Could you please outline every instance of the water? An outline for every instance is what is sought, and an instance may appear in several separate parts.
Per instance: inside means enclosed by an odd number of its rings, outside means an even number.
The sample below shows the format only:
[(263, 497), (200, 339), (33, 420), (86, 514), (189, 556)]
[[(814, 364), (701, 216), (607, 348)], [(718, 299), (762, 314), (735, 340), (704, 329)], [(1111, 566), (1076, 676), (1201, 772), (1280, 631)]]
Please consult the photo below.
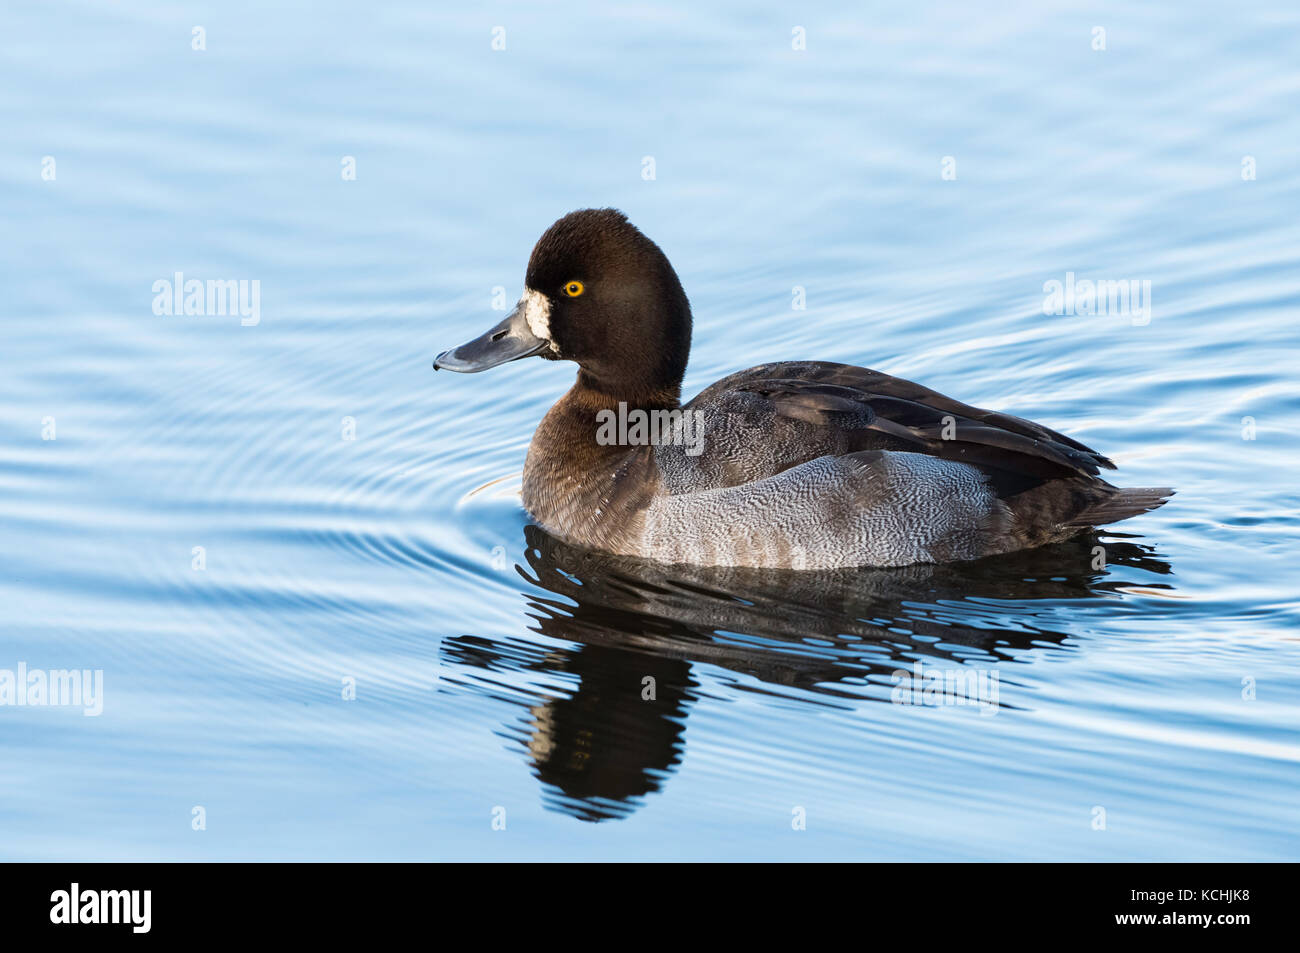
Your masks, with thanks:
[[(0, 839), (6, 859), (461, 858), (1296, 859), (1300, 764), (1296, 460), (1300, 286), (1300, 11), (1279, 1), (1231, 5), (1019, 4), (992, 14), (961, 3), (798, 11), (779, 5), (481, 6), (50, 3), (6, 9), (0, 69), (3, 332), (0, 349), (0, 667), (103, 669), (103, 714), (51, 707), (0, 707)], [(493, 289), (514, 300), (533, 240), (567, 209), (619, 206), (669, 253), (692, 299), (697, 327), (686, 392), (764, 360), (814, 358), (866, 364), (1065, 431), (1115, 458), (1122, 485), (1175, 485), (1174, 501), (1100, 539), (1108, 563), (1094, 569), (1092, 541), (965, 566), (808, 576), (669, 571), (572, 551), (529, 526), (517, 495), (531, 429), (572, 380), (571, 366), (527, 361), (472, 378), (432, 373), (431, 357), (498, 321)], [(154, 314), (154, 282), (174, 276), (260, 282), (258, 317)], [(1151, 281), (1151, 316), (1043, 314), (1045, 282), (1077, 278)], [(973, 672), (998, 689), (995, 705), (896, 705), (894, 671)]]

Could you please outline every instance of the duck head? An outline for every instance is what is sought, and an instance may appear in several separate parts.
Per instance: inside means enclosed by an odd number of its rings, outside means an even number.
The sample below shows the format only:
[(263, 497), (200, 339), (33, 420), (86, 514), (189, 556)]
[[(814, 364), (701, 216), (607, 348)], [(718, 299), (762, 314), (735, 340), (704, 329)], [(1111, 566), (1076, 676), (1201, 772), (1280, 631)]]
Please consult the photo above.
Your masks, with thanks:
[(604, 394), (624, 396), (641, 402), (676, 401), (689, 353), (692, 320), (688, 300), (671, 265), (660, 249), (615, 209), (586, 209), (567, 214), (547, 229), (534, 247), (527, 268), (524, 293), (510, 315), (479, 337), (437, 356), (433, 368), (472, 373), (527, 357), (574, 361), (579, 365), (579, 383)]

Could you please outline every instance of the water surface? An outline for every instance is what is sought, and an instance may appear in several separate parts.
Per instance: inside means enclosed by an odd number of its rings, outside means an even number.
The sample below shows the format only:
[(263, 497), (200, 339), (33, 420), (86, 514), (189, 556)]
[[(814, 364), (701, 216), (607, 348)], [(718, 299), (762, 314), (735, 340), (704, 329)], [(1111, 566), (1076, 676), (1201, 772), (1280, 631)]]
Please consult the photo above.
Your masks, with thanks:
[[(768, 3), (539, 6), (151, 4), (45, 3), (6, 10), (0, 64), (0, 200), (5, 228), (0, 285), (0, 667), (102, 669), (104, 710), (0, 706), (0, 853), (7, 859), (465, 858), (1294, 859), (1300, 854), (1297, 434), (1300, 430), (1300, 10), (1283, 2), (1220, 4), (1021, 3), (990, 12), (955, 3), (809, 10)], [(472, 377), (432, 374), (432, 355), (486, 329), (518, 294), (532, 241), (565, 210), (601, 204), (623, 208), (673, 259), (694, 306), (696, 330), (687, 394), (731, 371), (770, 360), (814, 358), (865, 364), (1061, 430), (1112, 456), (1124, 485), (1175, 485), (1172, 503), (1096, 538), (969, 565), (790, 576), (656, 567), (573, 550), (530, 526), (517, 495), (531, 429), (572, 380), (572, 366), (531, 361)], [(258, 317), (155, 314), (155, 281), (185, 277), (260, 282)], [(1067, 277), (1150, 282), (1150, 315), (1044, 314), (1044, 284)], [(897, 704), (897, 671), (974, 674), (998, 690), (978, 703)]]

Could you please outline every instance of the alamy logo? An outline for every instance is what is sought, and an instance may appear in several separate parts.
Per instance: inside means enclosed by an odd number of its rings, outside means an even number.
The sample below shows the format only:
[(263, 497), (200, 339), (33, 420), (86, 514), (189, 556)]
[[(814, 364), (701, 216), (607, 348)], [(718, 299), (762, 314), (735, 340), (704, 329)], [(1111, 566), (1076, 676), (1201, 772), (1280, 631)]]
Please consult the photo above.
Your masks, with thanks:
[(131, 924), (133, 933), (148, 933), (151, 928), (151, 890), (81, 890), (80, 885), (74, 881), (68, 890), (56, 890), (51, 895), (50, 922), (54, 924)]
[(184, 315), (189, 316), (212, 315), (240, 315), (242, 326), (255, 326), (260, 323), (260, 279), (214, 280), (185, 279), (182, 272), (175, 272), (174, 280), (158, 279), (153, 283), (152, 290), (155, 295), (152, 305), (154, 315)]
[(684, 446), (687, 456), (698, 456), (703, 452), (704, 434), (703, 413), (697, 410), (685, 411), (680, 409), (647, 411), (639, 408), (629, 409), (625, 401), (619, 401), (617, 412), (612, 409), (603, 409), (597, 412), (597, 443), (603, 446)]
[(103, 709), (103, 670), (56, 670), (28, 669), (26, 662), (19, 661), (16, 669), (0, 669), (0, 706), (31, 707), (82, 707), (84, 716), (99, 716)]
[(889, 697), (894, 704), (930, 707), (978, 706), (981, 714), (995, 714), (999, 706), (999, 673), (995, 670), (965, 666), (947, 667), (926, 666), (917, 661), (912, 670), (898, 669), (892, 673), (894, 686)]
[(1075, 273), (1071, 271), (1066, 273), (1064, 282), (1052, 278), (1043, 285), (1044, 300), (1042, 310), (1044, 315), (1131, 315), (1133, 324), (1139, 326), (1149, 325), (1151, 317), (1151, 280), (1123, 279), (1116, 280), (1100, 279), (1096, 281), (1085, 279), (1076, 280)]

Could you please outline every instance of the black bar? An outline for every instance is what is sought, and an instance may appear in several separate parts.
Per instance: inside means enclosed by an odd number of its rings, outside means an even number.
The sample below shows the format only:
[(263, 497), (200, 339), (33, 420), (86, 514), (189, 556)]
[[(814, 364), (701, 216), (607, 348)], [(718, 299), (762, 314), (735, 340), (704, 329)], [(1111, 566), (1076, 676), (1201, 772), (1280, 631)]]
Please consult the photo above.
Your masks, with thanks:
[[(486, 941), (511, 928), (562, 935), (590, 917), (614, 915), (634, 932), (668, 928), (682, 917), (712, 916), (718, 928), (745, 935), (776, 918), (797, 931), (841, 914), (845, 929), (860, 931), (864, 944), (881, 927), (935, 940), (986, 937), (1037, 939), (1129, 934), (1182, 940), (1197, 932), (1228, 943), (1263, 927), (1271, 933), (1295, 925), (1289, 901), (1296, 868), (1281, 864), (855, 864), (783, 865), (574, 864), (539, 871), (540, 864), (54, 864), (8, 864), (1, 870), (0, 919), (7, 940), (25, 936), (58, 939), (251, 939), (280, 936), (340, 941), (349, 935), (368, 939), (421, 927), (435, 931), (475, 916)], [(119, 910), (119, 924), (53, 923), (68, 912), (75, 882), (84, 913)], [(105, 906), (101, 891), (139, 891), (133, 898), (113, 893)], [(148, 931), (143, 928), (144, 891), (149, 891)], [(1190, 920), (1209, 916), (1209, 925)]]

